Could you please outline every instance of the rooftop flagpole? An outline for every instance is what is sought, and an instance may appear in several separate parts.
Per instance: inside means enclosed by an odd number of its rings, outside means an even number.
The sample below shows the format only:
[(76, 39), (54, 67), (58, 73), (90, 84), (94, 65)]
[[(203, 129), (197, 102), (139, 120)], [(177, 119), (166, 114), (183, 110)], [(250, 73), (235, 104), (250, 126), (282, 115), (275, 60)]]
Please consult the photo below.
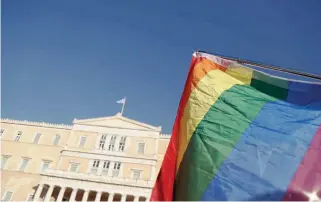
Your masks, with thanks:
[[(226, 56), (221, 55), (217, 54), (213, 54), (219, 57), (229, 60), (234, 61), (240, 64), (249, 65), (251, 65), (259, 68), (271, 70), (288, 73), (291, 74), (297, 75), (310, 78), (321, 80), (321, 75), (319, 75), (303, 72), (298, 71), (290, 69), (281, 68), (277, 66), (269, 65), (248, 60)], [(211, 54), (213, 53), (208, 53), (204, 51), (197, 51), (197, 52), (209, 54)]]
[(116, 103), (121, 104), (122, 104), (122, 108), (120, 114), (123, 115), (124, 109), (126, 102), (126, 97), (125, 97), (122, 99), (117, 101)]
[(123, 115), (124, 109), (126, 102), (126, 98), (125, 96), (124, 101), (122, 106), (121, 115)]

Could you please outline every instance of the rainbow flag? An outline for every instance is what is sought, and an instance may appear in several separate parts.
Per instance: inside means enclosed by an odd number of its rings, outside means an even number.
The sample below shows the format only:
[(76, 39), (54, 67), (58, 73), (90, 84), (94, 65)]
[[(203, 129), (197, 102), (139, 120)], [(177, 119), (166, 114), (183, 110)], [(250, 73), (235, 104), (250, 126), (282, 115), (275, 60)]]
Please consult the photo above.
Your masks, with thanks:
[(231, 200), (235, 201), (246, 200), (309, 200), (321, 198), (321, 84), (317, 83), (292, 80), (273, 76), (226, 59), (213, 55), (198, 52), (193, 54), (191, 65), (173, 129), (172, 136), (151, 196), (152, 201), (174, 201)]

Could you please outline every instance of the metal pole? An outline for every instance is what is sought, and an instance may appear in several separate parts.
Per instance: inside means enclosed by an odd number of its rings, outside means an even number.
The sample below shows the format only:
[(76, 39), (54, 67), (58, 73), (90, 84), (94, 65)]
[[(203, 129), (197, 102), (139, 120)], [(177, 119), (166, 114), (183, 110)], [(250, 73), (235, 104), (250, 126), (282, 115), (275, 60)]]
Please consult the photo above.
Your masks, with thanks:
[[(259, 68), (271, 70), (288, 73), (291, 74), (297, 75), (310, 78), (321, 80), (321, 75), (312, 74), (298, 71), (290, 69), (281, 68), (276, 66), (269, 65), (256, 62), (242, 59), (231, 57), (221, 55), (217, 54), (212, 54), (219, 57), (230, 60), (235, 61), (240, 64), (251, 65)], [(204, 51), (197, 51), (201, 53), (211, 54)]]
[(122, 106), (121, 115), (123, 115), (124, 108), (126, 101), (126, 96), (125, 98)]

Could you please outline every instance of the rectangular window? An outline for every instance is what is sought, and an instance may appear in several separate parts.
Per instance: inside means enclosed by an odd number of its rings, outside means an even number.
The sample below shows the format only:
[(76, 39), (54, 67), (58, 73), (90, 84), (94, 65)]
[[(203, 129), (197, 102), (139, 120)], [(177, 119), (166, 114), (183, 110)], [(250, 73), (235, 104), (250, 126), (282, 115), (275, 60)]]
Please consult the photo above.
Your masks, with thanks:
[(97, 174), (100, 162), (100, 160), (94, 160), (92, 166), (91, 170), (91, 174)]
[(57, 146), (55, 145), (59, 145), (59, 144), (61, 137), (60, 135), (56, 134), (54, 139), (53, 144), (53, 145)]
[(132, 171), (132, 176), (134, 180), (139, 180), (140, 179), (141, 171), (142, 170), (138, 170), (134, 169)]
[(110, 165), (110, 161), (104, 161), (102, 173), (103, 176), (108, 176), (108, 172)]
[(19, 141), (19, 140), (22, 135), (22, 131), (18, 131), (17, 135), (15, 137), (14, 141)]
[(44, 172), (49, 168), (51, 161), (43, 161), (42, 164), (41, 168), (41, 172)]
[(29, 201), (27, 202), (32, 201), (33, 201), (34, 197), (34, 194), (29, 194), (26, 201)]
[(70, 163), (69, 166), (69, 172), (78, 172), (79, 164), (77, 163)]
[(145, 143), (138, 143), (138, 153), (140, 154), (144, 154), (145, 147)]
[(88, 136), (81, 136), (80, 138), (79, 147), (84, 148), (86, 143), (87, 137)]
[(114, 151), (116, 139), (116, 136), (113, 135), (110, 140), (108, 150), (110, 151)]
[(99, 149), (103, 150), (104, 148), (107, 135), (106, 134), (102, 134), (101, 139), (100, 137)]
[(126, 137), (123, 136), (123, 138), (122, 136), (119, 144), (119, 151), (124, 151), (126, 141)]
[(119, 162), (115, 162), (114, 167), (112, 174), (113, 177), (117, 177), (119, 175), (121, 163)]
[(4, 131), (4, 129), (1, 129), (0, 132), (0, 137), (3, 135)]
[(19, 168), (19, 172), (20, 171), (24, 172), (28, 164), (30, 159), (26, 158), (23, 158), (21, 161)]
[(9, 191), (6, 191), (4, 194), (3, 199), (2, 197), (2, 201), (10, 201), (13, 195), (13, 192)]
[(38, 144), (39, 140), (41, 136), (41, 133), (37, 133), (33, 141), (34, 144)]
[(2, 156), (1, 161), (1, 169), (5, 169), (5, 167), (9, 158), (11, 157), (9, 156)]

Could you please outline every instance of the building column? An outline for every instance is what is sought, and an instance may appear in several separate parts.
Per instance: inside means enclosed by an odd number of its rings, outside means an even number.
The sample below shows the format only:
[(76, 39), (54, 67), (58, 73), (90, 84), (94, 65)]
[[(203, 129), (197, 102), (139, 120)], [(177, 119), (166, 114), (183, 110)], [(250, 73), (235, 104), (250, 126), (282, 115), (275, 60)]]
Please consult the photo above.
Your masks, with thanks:
[(97, 191), (96, 193), (95, 202), (100, 202), (101, 197), (102, 193), (101, 191)]
[(40, 196), (43, 189), (43, 184), (39, 184), (36, 192), (34, 197), (34, 201), (39, 201)]
[(138, 202), (139, 200), (139, 196), (134, 196), (134, 202)]
[(158, 148), (159, 146), (158, 147), (159, 143), (160, 135), (162, 134), (159, 134), (158, 138), (154, 139), (156, 140), (155, 150), (154, 157), (156, 157), (157, 159), (158, 155)]
[(114, 162), (112, 161), (110, 161), (110, 163), (108, 171), (108, 176), (111, 177), (112, 177), (112, 173), (114, 169)]
[(121, 202), (125, 202), (127, 197), (127, 195), (125, 194), (121, 196)]
[(108, 202), (112, 202), (114, 197), (114, 193), (109, 193), (108, 200)]
[(152, 168), (151, 172), (151, 176), (150, 180), (154, 180), (155, 178), (155, 165), (153, 165)]
[(61, 202), (63, 198), (65, 191), (66, 187), (61, 187), (57, 198), (57, 202)]
[(90, 190), (85, 190), (82, 198), (82, 202), (86, 202), (88, 199), (88, 197)]
[(75, 201), (75, 198), (78, 191), (78, 188), (77, 188), (73, 189), (73, 190), (70, 197), (69, 201)]
[(54, 185), (49, 185), (49, 187), (46, 194), (44, 202), (45, 201), (50, 201), (51, 196), (54, 188)]
[(100, 140), (102, 136), (102, 135), (100, 132), (97, 137), (94, 150), (98, 150), (99, 148)]
[(119, 144), (122, 136), (118, 135), (116, 137), (114, 151), (119, 151)]

